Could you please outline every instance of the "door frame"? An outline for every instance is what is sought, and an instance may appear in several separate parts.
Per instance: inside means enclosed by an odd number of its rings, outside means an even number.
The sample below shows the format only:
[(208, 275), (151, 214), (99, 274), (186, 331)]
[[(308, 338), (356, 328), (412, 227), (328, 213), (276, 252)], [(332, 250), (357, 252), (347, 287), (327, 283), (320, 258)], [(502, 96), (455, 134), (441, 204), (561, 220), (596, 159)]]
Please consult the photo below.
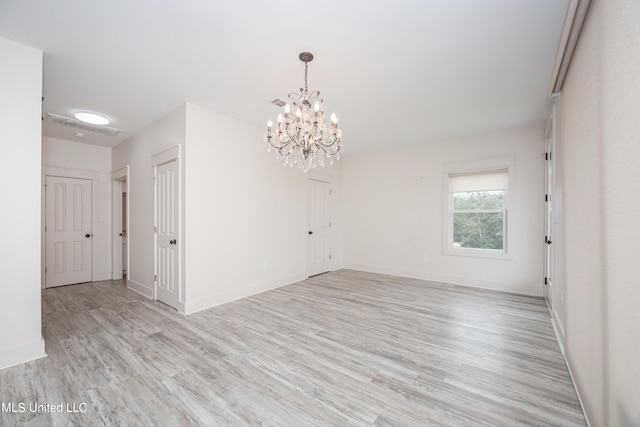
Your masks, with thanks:
[(98, 258), (96, 255), (98, 243), (102, 237), (100, 232), (98, 210), (98, 186), (99, 172), (95, 171), (63, 168), (59, 167), (43, 166), (41, 174), (41, 234), (43, 237), (41, 240), (41, 289), (45, 289), (46, 285), (46, 276), (45, 272), (46, 260), (46, 234), (45, 230), (46, 220), (46, 177), (50, 176), (66, 178), (86, 179), (91, 181), (91, 187), (92, 195), (91, 206), (92, 212), (91, 217), (93, 233), (93, 238), (91, 240), (92, 255), (91, 266), (91, 281), (97, 281), (98, 263)]
[(183, 216), (183, 184), (184, 180), (183, 173), (183, 167), (181, 164), (181, 145), (177, 144), (155, 154), (151, 158), (153, 174), (154, 220), (154, 243), (153, 247), (154, 255), (154, 270), (153, 293), (152, 299), (157, 300), (157, 279), (158, 270), (157, 247), (158, 243), (156, 230), (158, 217), (157, 206), (157, 167), (176, 160), (178, 182), (178, 243), (176, 249), (178, 253), (178, 307), (175, 307), (178, 312), (185, 314), (185, 302), (184, 298), (185, 294), (184, 283), (184, 254), (183, 245), (184, 241)]
[[(127, 208), (126, 215), (127, 232), (125, 237), (128, 249), (129, 247), (130, 225), (130, 180), (129, 173), (130, 167), (127, 165), (111, 173), (112, 189), (112, 280), (119, 280), (123, 278), (122, 273), (122, 242), (120, 234), (122, 227), (122, 184), (124, 181), (126, 193), (126, 204)], [(129, 250), (127, 249), (127, 287), (131, 271)]]

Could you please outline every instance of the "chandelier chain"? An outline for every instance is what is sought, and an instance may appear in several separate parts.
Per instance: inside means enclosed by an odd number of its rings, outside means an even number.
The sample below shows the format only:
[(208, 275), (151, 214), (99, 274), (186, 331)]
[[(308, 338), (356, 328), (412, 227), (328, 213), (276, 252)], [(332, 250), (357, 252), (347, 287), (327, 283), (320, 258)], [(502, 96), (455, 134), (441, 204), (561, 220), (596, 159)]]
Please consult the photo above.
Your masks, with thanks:
[(305, 62), (305, 92), (308, 92), (308, 77), (307, 79), (308, 73), (308, 62)]

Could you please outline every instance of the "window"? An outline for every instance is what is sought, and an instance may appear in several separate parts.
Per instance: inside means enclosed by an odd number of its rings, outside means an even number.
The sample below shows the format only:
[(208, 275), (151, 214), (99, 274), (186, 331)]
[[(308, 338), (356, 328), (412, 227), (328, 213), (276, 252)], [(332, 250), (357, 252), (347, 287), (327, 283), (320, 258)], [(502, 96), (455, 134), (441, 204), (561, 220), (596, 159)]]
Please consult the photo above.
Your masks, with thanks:
[(509, 170), (505, 168), (491, 170), (448, 174), (449, 218), (449, 253), (472, 255), (484, 254), (486, 256), (506, 254), (507, 250), (507, 197)]

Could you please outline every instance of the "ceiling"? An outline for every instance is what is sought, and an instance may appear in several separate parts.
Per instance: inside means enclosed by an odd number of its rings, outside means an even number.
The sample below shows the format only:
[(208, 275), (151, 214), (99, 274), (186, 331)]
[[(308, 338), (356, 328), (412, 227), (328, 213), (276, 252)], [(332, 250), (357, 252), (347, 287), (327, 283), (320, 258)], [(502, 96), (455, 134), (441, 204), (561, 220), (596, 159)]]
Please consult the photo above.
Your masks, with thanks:
[(316, 2), (285, 0), (258, 1), (170, 0), (164, 1), (0, 0), (0, 35), (44, 51), (44, 112), (71, 117), (78, 110), (99, 112), (111, 119), (111, 126), (124, 130), (114, 137), (87, 131), (81, 140), (74, 135), (77, 130), (45, 121), (42, 133), (47, 136), (106, 146), (116, 145), (187, 101), (258, 127), (265, 127), (268, 118), (276, 118), (280, 109), (269, 102), (275, 98), (284, 98), (304, 85), (304, 66), (297, 54), (309, 50), (316, 57), (309, 65), (309, 90), (321, 90), (327, 113), (336, 112), (343, 130), (345, 154), (406, 144), (415, 144), (527, 125), (542, 124), (547, 114), (549, 86), (569, 0), (327, 0)]

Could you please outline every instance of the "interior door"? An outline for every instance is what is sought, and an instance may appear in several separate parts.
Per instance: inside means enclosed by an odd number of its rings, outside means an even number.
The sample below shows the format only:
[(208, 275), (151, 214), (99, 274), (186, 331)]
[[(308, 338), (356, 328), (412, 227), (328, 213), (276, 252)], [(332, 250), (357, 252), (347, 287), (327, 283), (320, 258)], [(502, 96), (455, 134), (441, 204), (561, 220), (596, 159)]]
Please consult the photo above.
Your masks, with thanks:
[(122, 274), (127, 276), (128, 262), (128, 249), (127, 228), (128, 208), (127, 197), (127, 193), (123, 191), (122, 194), (122, 224), (121, 231), (119, 235), (122, 241)]
[(554, 236), (554, 184), (553, 173), (554, 175), (553, 160), (554, 145), (553, 130), (552, 128), (547, 131), (546, 141), (545, 182), (545, 247), (544, 251), (545, 277), (545, 296), (551, 309), (555, 309), (554, 305), (555, 301), (554, 274), (554, 248), (553, 244)]
[(307, 182), (307, 215), (308, 221), (307, 264), (307, 272), (308, 276), (312, 276), (326, 272), (330, 270), (330, 237), (331, 225), (329, 213), (329, 205), (331, 193), (331, 184), (326, 182), (310, 179)]
[(47, 288), (91, 281), (92, 277), (92, 206), (91, 181), (86, 179), (69, 178), (46, 176), (45, 203), (45, 279)]
[(155, 194), (156, 210), (156, 299), (178, 310), (179, 296), (179, 248), (181, 243), (179, 233), (179, 183), (178, 164), (176, 160), (156, 166), (156, 190)]

